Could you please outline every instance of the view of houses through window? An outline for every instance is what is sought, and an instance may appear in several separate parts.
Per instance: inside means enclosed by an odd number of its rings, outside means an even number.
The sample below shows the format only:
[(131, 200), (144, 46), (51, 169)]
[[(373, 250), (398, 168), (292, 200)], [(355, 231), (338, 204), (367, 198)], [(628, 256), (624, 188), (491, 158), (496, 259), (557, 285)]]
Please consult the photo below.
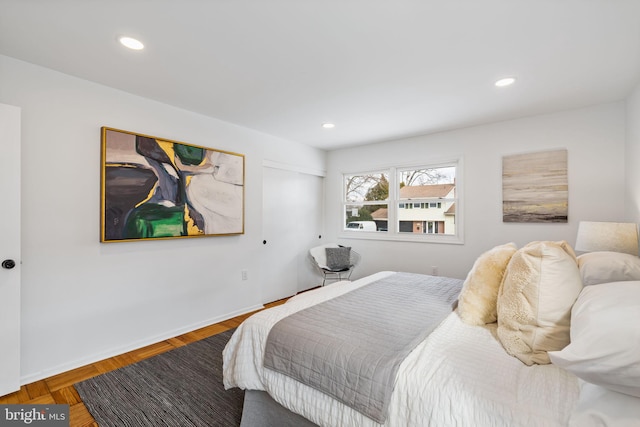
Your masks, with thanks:
[(358, 174), (344, 174), (344, 218), (345, 230), (439, 235), (437, 234), (456, 235), (456, 164), (433, 167), (403, 168), (391, 168), (387, 170)]

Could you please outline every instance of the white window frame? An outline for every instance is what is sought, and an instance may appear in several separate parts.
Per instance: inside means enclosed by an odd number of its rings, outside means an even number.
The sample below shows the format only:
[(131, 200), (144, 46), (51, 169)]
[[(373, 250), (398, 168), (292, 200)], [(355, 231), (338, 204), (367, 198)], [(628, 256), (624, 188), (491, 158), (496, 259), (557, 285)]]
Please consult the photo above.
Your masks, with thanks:
[[(405, 241), (452, 244), (464, 244), (464, 194), (463, 161), (462, 156), (433, 162), (427, 162), (416, 164), (377, 167), (367, 171), (351, 171), (343, 172), (340, 181), (342, 199), (340, 205), (340, 229), (337, 237), (351, 239)], [(456, 167), (456, 182), (454, 202), (456, 207), (456, 213), (455, 217), (456, 227), (456, 234), (440, 234), (399, 232), (398, 227), (397, 212), (400, 208), (400, 204), (404, 203), (406, 209), (407, 203), (414, 203), (405, 199), (399, 199), (398, 191), (399, 187), (398, 178), (399, 171), (414, 169), (433, 169), (445, 167)], [(373, 174), (371, 173), (388, 173), (389, 195), (386, 201), (366, 202), (364, 204), (386, 204), (388, 209), (387, 231), (368, 232), (345, 229), (345, 219), (346, 205), (354, 204), (346, 201), (346, 195), (345, 176)]]

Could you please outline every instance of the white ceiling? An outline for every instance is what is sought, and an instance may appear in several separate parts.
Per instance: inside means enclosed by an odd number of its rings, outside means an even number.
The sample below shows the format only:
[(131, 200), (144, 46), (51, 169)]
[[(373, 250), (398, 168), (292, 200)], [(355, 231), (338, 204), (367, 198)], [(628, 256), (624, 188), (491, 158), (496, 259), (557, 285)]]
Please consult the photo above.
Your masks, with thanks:
[[(380, 141), (590, 105), (623, 99), (640, 80), (640, 0), (256, 0), (0, 0), (0, 53), (12, 57), (283, 138), (327, 149)], [(128, 51), (115, 41), (120, 34), (138, 37), (147, 47), (142, 51)], [(494, 88), (493, 81), (504, 76), (517, 76), (516, 84), (507, 88)], [(336, 123), (334, 130), (321, 129), (323, 121)]]

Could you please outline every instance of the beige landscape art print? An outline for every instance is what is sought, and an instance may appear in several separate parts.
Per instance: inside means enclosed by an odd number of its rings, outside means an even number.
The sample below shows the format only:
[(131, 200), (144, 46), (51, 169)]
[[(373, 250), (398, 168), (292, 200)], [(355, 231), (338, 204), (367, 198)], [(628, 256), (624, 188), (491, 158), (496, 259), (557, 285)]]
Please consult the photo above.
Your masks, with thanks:
[(502, 176), (503, 180), (503, 222), (546, 223), (552, 222), (563, 223), (568, 222), (568, 154), (566, 149), (504, 156)]

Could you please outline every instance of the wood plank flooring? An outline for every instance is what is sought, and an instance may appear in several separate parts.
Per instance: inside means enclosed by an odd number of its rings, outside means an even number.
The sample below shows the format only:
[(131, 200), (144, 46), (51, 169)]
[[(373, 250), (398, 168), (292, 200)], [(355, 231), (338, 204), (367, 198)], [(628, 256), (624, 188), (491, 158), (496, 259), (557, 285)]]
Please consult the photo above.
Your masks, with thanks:
[[(0, 404), (70, 404), (70, 427), (99, 427), (85, 406), (72, 384), (74, 384), (96, 376), (128, 365), (208, 337), (238, 326), (248, 317), (256, 312), (252, 312), (190, 332), (152, 345), (88, 365), (29, 384), (22, 386), (19, 391), (5, 396), (0, 397)], [(265, 309), (285, 303), (286, 298), (269, 304), (265, 304)]]

